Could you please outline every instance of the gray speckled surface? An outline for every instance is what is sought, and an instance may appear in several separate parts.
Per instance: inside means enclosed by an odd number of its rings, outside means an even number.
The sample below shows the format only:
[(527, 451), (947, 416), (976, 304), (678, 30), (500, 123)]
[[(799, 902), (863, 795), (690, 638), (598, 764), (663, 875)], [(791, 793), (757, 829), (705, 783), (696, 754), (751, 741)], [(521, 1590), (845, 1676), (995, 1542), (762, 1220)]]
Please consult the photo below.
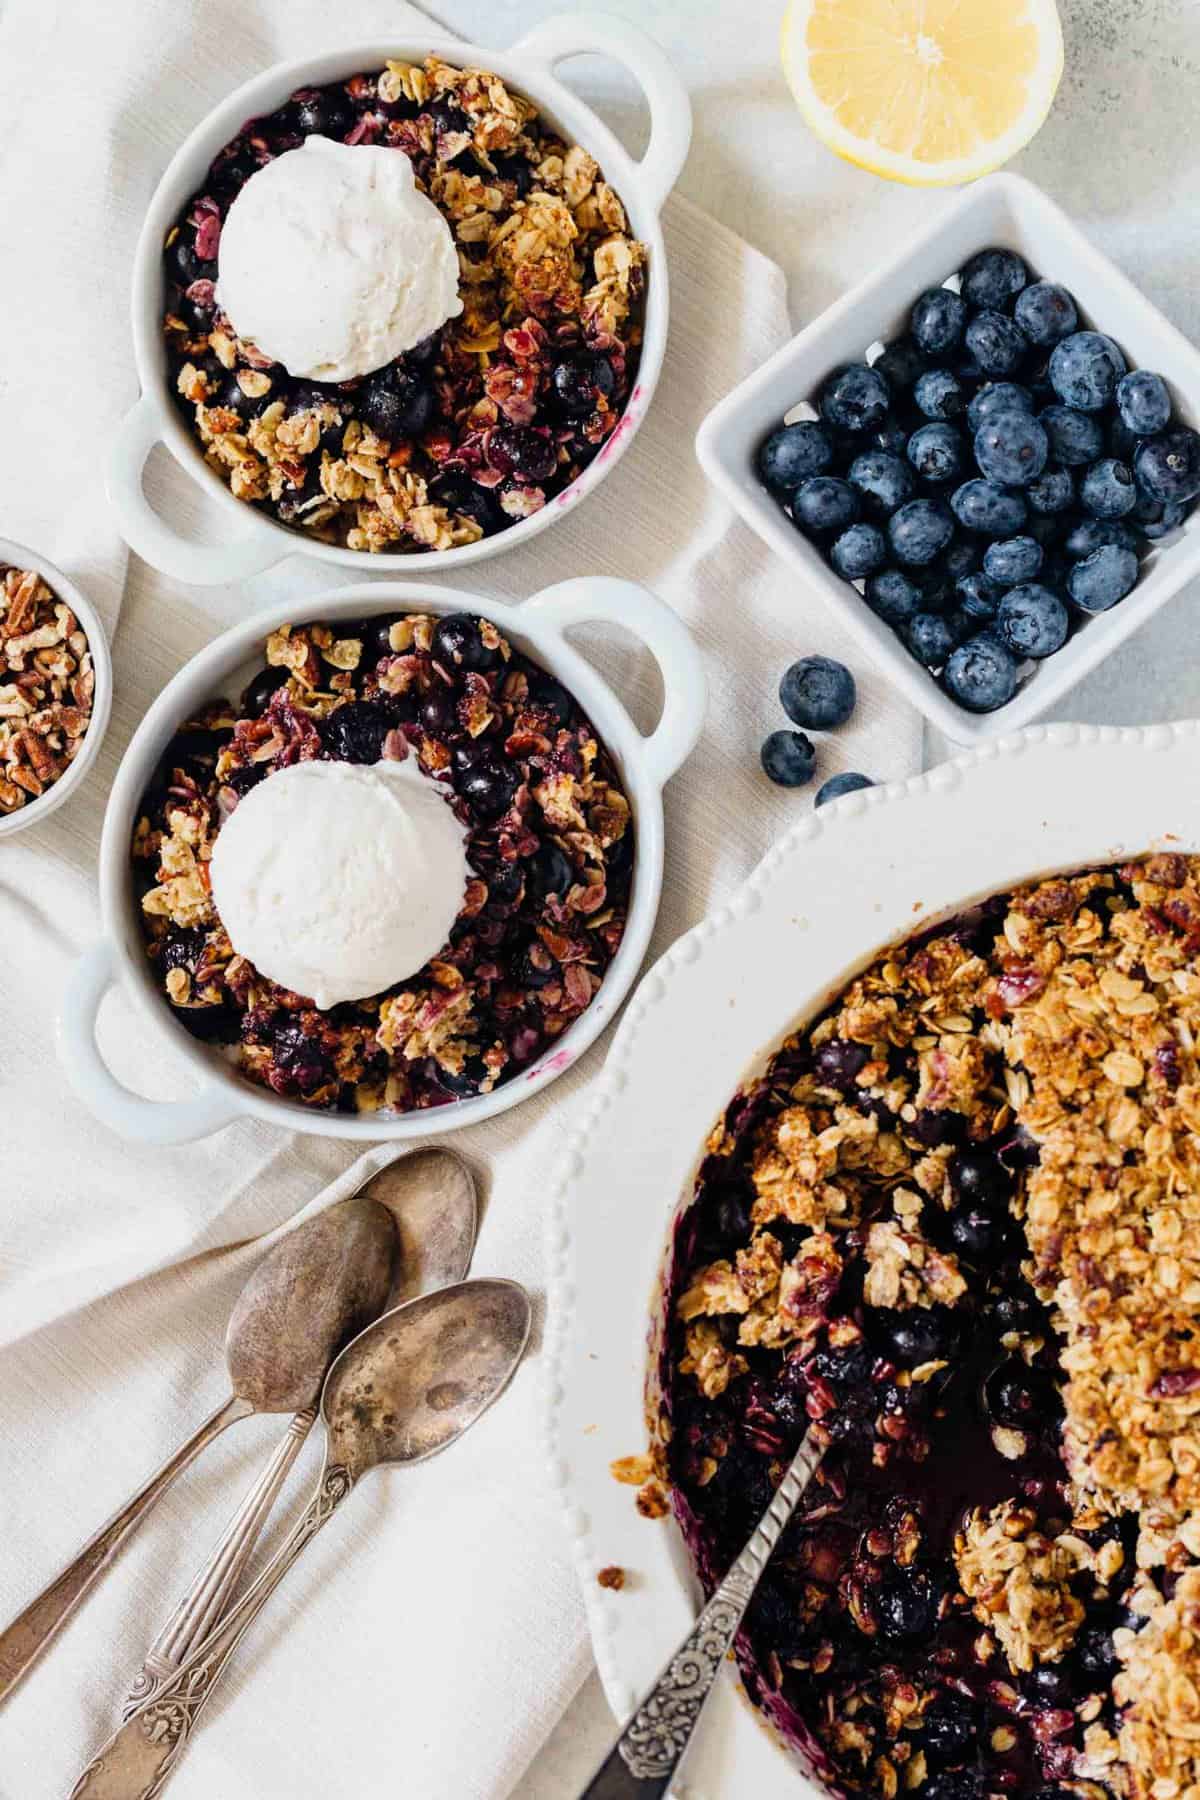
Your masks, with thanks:
[[(661, 40), (691, 87), (696, 137), (681, 189), (780, 263), (788, 275), (793, 317), (798, 325), (828, 303), (946, 197), (889, 185), (837, 161), (811, 139), (790, 102), (776, 55), (783, 0), (602, 0), (606, 10), (643, 25)], [(1190, 179), (1200, 157), (1195, 121), (1200, 72), (1200, 4), (1195, 0), (1060, 0), (1067, 43), (1067, 69), (1055, 108), (1037, 139), (1013, 166), (1046, 188), (1187, 335), (1200, 339), (1200, 287), (1194, 274), (1200, 217)], [(1062, 714), (1087, 721), (1127, 723), (1200, 713), (1200, 658), (1193, 653), (1196, 588), (1184, 592), (1067, 699)], [(569, 1800), (589, 1774), (609, 1725), (594, 1677), (517, 1790), (523, 1800)], [(560, 0), (435, 0), (430, 8), (448, 27), (488, 45), (510, 43), (533, 20), (566, 9)], [(635, 150), (644, 131), (640, 107), (621, 72), (585, 58), (572, 75)], [(942, 746), (930, 741), (929, 760), (937, 760)]]

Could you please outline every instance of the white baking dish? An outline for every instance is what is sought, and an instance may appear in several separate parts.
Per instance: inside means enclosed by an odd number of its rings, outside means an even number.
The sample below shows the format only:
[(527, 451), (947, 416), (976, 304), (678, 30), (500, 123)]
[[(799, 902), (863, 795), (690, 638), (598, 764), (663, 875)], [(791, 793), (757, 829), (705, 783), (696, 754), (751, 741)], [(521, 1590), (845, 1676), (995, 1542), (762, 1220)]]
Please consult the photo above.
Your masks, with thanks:
[[(108, 469), (108, 492), (123, 537), (144, 560), (180, 581), (203, 585), (238, 580), (299, 552), (333, 564), (377, 571), (451, 570), (518, 546), (562, 519), (599, 484), (627, 449), (653, 397), (665, 351), (669, 302), (666, 262), (659, 214), (688, 153), (692, 116), (686, 90), (664, 52), (643, 32), (610, 16), (585, 12), (552, 18), (536, 26), (506, 53), (445, 38), (379, 39), (274, 66), (238, 88), (196, 127), (173, 157), (150, 200), (133, 264), (132, 311), (134, 355), (142, 394), (120, 427)], [(202, 183), (213, 157), (251, 118), (272, 112), (299, 87), (323, 84), (382, 66), (389, 58), (418, 63), (432, 53), (457, 66), (479, 66), (493, 71), (532, 102), (568, 138), (594, 154), (625, 206), (632, 230), (649, 248), (644, 340), (637, 378), (621, 424), (580, 478), (544, 509), (494, 536), (442, 552), (387, 553), (372, 555), (322, 543), (238, 500), (208, 465), (167, 389), (163, 333), (163, 242), (180, 209)], [(640, 162), (630, 157), (597, 115), (554, 76), (559, 63), (582, 52), (606, 55), (627, 67), (642, 88), (651, 116), (650, 142)], [(199, 545), (180, 535), (154, 511), (142, 488), (145, 461), (161, 441), (184, 469), (212, 495), (222, 512), (222, 541)]]
[[(993, 893), (1053, 872), (1106, 863), (1155, 848), (1200, 851), (1199, 725), (1191, 723), (1140, 730), (1049, 725), (1002, 737), (904, 783), (857, 792), (804, 817), (771, 852), (732, 901), (675, 943), (643, 980), (629, 1005), (552, 1186), (547, 1228), (550, 1303), (546, 1335), (552, 1466), (576, 1557), (600, 1674), (614, 1712), (626, 1719), (694, 1618), (700, 1594), (675, 1522), (648, 1522), (635, 1511), (633, 1490), (612, 1479), (611, 1462), (646, 1450), (647, 1417), (657, 1415), (657, 1356), (662, 1277), (678, 1208), (688, 1205), (706, 1137), (741, 1084), (756, 1077), (788, 1032), (820, 1010), (882, 948)], [(826, 1800), (744, 1699), (732, 1664), (713, 1694), (672, 1793), (690, 1800)], [(598, 1586), (598, 1571), (615, 1563), (629, 1574), (619, 1594)]]
[(755, 453), (765, 437), (797, 403), (811, 399), (831, 370), (905, 330), (911, 305), (923, 290), (940, 284), (979, 249), (998, 244), (1017, 250), (1039, 275), (1065, 284), (1079, 303), (1082, 322), (1114, 337), (1132, 365), (1159, 371), (1172, 391), (1179, 417), (1194, 427), (1200, 420), (1200, 351), (1187, 341), (1046, 195), (1024, 178), (1002, 173), (979, 182), (933, 219), (899, 254), (881, 264), (723, 400), (704, 420), (697, 438), (697, 453), (706, 474), (763, 540), (792, 565), (799, 580), (819, 591), (827, 606), (907, 699), (953, 740), (966, 744), (1020, 726), (1045, 713), (1200, 570), (1200, 508), (1191, 514), (1180, 532), (1159, 544), (1144, 561), (1140, 583), (1121, 604), (1087, 621), (1058, 653), (1039, 664), (1007, 705), (987, 715), (972, 714), (952, 700), (849, 584), (836, 577), (814, 546), (801, 536), (755, 474)]
[[(122, 759), (106, 811), (100, 853), (99, 886), (104, 936), (76, 965), (58, 1019), (58, 1044), (65, 1069), (79, 1097), (103, 1122), (124, 1136), (163, 1145), (205, 1136), (244, 1115), (323, 1136), (374, 1141), (440, 1136), (509, 1109), (541, 1090), (574, 1062), (608, 1024), (633, 983), (650, 939), (661, 893), (664, 847), (662, 788), (694, 747), (704, 720), (706, 686), (698, 651), (686, 629), (667, 606), (635, 583), (606, 578), (581, 578), (556, 585), (514, 608), (445, 587), (387, 581), (339, 589), (304, 610), (308, 620), (370, 617), (405, 610), (442, 615), (466, 610), (490, 618), (513, 644), (555, 675), (580, 703), (614, 757), (635, 817), (635, 856), (631, 902), (623, 940), (590, 1007), (528, 1070), (487, 1095), (413, 1113), (356, 1117), (311, 1108), (250, 1082), (184, 1030), (151, 977), (133, 892), (131, 838), (142, 796), (173, 733), (197, 708), (218, 695), (235, 693), (261, 663), (261, 646), (269, 633), (285, 622), (301, 623), (292, 604), (278, 606), (224, 633), (186, 664), (150, 707)], [(198, 1092), (186, 1100), (157, 1104), (120, 1085), (102, 1060), (94, 1034), (103, 993), (119, 977), (138, 1005), (173, 1041), (195, 1072)], [(571, 627), (594, 621), (620, 624), (645, 642), (660, 666), (665, 695), (660, 723), (648, 737), (639, 732), (610, 686), (565, 638)]]

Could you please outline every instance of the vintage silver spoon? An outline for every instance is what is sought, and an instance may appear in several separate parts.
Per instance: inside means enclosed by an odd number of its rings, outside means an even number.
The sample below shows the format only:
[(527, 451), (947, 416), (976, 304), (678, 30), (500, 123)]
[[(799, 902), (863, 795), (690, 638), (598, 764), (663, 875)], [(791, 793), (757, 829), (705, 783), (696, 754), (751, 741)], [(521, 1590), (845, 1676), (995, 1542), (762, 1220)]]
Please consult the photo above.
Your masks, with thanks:
[(691, 1632), (677, 1648), (650, 1690), (645, 1694), (602, 1765), (580, 1795), (580, 1800), (650, 1800), (667, 1792), (770, 1555), (820, 1464), (825, 1449), (808, 1433), (748, 1543), (701, 1612)]
[(71, 1800), (154, 1800), (180, 1759), (197, 1718), (241, 1636), (304, 1549), (366, 1474), (384, 1465), (420, 1462), (447, 1448), (472, 1426), (507, 1386), (524, 1353), (532, 1320), (526, 1290), (509, 1280), (471, 1280), (412, 1301), (377, 1320), (340, 1354), (328, 1373), (322, 1397), (322, 1416), (327, 1434), (325, 1462), (307, 1510), (279, 1552), (217, 1628), (152, 1699), (117, 1730), (77, 1782)]
[[(399, 1251), (390, 1292), (378, 1310), (390, 1309), (420, 1295), (463, 1280), (469, 1269), (478, 1229), (478, 1205), (474, 1179), (464, 1160), (453, 1151), (431, 1147), (396, 1159), (365, 1183), (354, 1198), (385, 1206), (395, 1222)], [(219, 1622), (236, 1591), (263, 1528), (316, 1417), (319, 1389), (316, 1382), (311, 1405), (294, 1415), (281, 1442), (234, 1515), (213, 1552), (151, 1644), (121, 1711), (126, 1718), (152, 1696)], [(331, 1344), (329, 1362), (343, 1344)]]
[(226, 1335), (226, 1358), (232, 1391), (230, 1397), (87, 1544), (76, 1557), (0, 1634), (0, 1698), (4, 1699), (178, 1475), (228, 1426), (255, 1413), (295, 1413), (315, 1405), (326, 1370), (338, 1348), (382, 1311), (392, 1285), (398, 1235), (390, 1211), (372, 1200), (354, 1198), (327, 1209), (280, 1240), (256, 1268), (235, 1305)]

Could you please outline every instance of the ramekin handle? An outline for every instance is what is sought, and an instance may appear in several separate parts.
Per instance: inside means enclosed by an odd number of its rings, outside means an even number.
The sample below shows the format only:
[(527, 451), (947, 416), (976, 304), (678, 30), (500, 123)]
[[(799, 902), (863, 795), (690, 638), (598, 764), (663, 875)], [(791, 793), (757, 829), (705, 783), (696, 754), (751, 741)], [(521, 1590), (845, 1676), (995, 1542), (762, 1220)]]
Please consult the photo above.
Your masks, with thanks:
[(692, 134), (692, 112), (687, 90), (664, 50), (642, 30), (606, 13), (563, 13), (535, 25), (513, 48), (514, 56), (540, 63), (551, 73), (562, 60), (582, 52), (609, 56), (628, 70), (641, 87), (650, 112), (651, 134), (647, 150), (638, 167), (649, 201), (657, 212), (676, 183), (687, 156)]
[(153, 401), (144, 394), (121, 422), (107, 468), (107, 492), (122, 536), (139, 557), (168, 576), (190, 585), (209, 586), (234, 581), (268, 568), (288, 553), (271, 531), (258, 523), (247, 506), (245, 529), (231, 540), (216, 546), (194, 543), (179, 535), (156, 514), (143, 490), (144, 467), (150, 453), (162, 437)]
[(665, 692), (662, 713), (655, 731), (645, 740), (645, 759), (652, 777), (661, 787), (691, 754), (703, 727), (707, 703), (707, 683), (699, 652), (690, 633), (670, 607), (639, 583), (610, 577), (579, 577), (560, 582), (529, 599), (520, 611), (535, 614), (561, 633), (572, 626), (593, 622), (615, 623), (627, 629), (648, 648), (660, 667)]
[(57, 1020), (57, 1042), (60, 1059), (75, 1093), (101, 1122), (126, 1139), (159, 1146), (180, 1144), (210, 1135), (241, 1116), (245, 1110), (234, 1093), (214, 1082), (189, 1101), (154, 1102), (131, 1091), (116, 1080), (101, 1057), (96, 1040), (96, 1023), (102, 998), (114, 979), (114, 952), (109, 940), (101, 940), (81, 956), (70, 976)]

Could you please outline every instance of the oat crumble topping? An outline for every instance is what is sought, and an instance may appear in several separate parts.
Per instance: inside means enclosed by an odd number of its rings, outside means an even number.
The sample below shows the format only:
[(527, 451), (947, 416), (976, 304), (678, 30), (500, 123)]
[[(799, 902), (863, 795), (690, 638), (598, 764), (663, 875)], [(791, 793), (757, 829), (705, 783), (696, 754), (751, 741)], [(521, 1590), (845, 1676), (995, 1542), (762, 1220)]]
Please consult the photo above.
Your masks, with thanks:
[(937, 1800), (1072, 1800), (1200, 1800), (1200, 902), (1200, 859), (1168, 851), (1123, 866), (1041, 881), (880, 956), (819, 1019), (787, 1040), (761, 1081), (736, 1097), (710, 1138), (694, 1201), (677, 1228), (661, 1449), (677, 1514), (706, 1586), (715, 1585), (759, 1517), (806, 1428), (830, 1445), (819, 1476), (774, 1557), (751, 1608), (738, 1656), (750, 1692), (833, 1785), (889, 1799), (902, 1790)]

